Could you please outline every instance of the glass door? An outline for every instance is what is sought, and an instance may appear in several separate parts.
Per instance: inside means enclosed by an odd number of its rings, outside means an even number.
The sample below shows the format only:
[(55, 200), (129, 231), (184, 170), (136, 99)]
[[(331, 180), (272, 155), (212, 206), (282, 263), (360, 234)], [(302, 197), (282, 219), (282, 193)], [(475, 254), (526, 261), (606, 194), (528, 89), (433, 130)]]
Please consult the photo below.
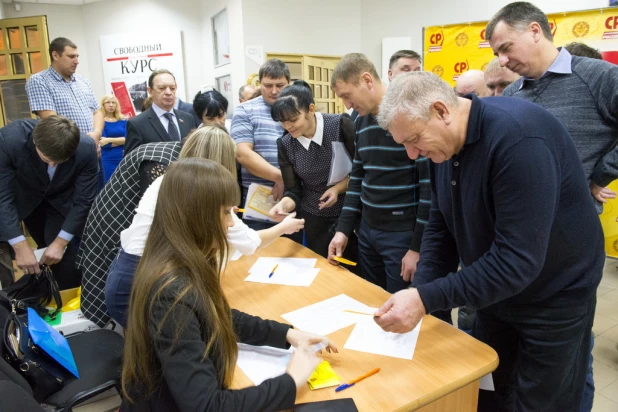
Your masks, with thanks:
[(14, 120), (34, 117), (31, 113), (25, 90), (25, 84), (28, 78), (33, 74), (50, 67), (50, 58), (48, 52), (49, 43), (46, 16), (38, 16), (34, 17), (6, 19), (0, 19), (0, 128)]

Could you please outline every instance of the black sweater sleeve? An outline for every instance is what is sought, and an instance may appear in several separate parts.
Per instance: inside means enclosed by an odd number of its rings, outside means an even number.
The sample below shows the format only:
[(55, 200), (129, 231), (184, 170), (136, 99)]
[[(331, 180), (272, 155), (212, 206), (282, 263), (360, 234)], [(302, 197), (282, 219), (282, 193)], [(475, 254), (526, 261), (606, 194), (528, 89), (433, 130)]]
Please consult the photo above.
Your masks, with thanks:
[[(206, 345), (203, 332), (204, 322), (200, 322), (195, 303), (196, 299), (190, 293), (175, 304), (176, 295), (169, 286), (154, 303), (149, 328), (155, 347), (156, 355), (160, 361), (163, 377), (171, 395), (181, 411), (271, 411), (292, 408), (295, 401), (296, 387), (292, 378), (287, 374), (267, 380), (257, 386), (236, 390), (228, 390), (221, 387), (217, 377), (217, 369), (211, 355), (204, 357)], [(273, 321), (266, 321), (234, 310), (233, 314), (234, 326), (242, 342), (254, 344), (270, 344), (281, 347), (285, 346), (285, 335), (290, 327)]]
[(280, 168), (284, 184), (284, 192), (283, 197), (288, 197), (294, 201), (296, 205), (296, 210), (300, 210), (300, 206), (302, 199), (302, 181), (295, 171), (293, 165), (290, 161), (282, 142), (283, 137), (277, 139), (278, 156), (279, 168)]
[(350, 159), (354, 158), (355, 144), (355, 140), (356, 136), (354, 124), (351, 118), (348, 114), (345, 113), (341, 115), (340, 128), (340, 135), (348, 153), (350, 157)]

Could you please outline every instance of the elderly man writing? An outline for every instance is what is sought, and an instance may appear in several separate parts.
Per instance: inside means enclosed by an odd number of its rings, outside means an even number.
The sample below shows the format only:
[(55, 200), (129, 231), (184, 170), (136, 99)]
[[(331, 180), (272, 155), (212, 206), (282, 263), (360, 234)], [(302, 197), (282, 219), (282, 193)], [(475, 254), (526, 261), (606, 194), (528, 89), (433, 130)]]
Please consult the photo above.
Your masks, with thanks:
[[(479, 309), (472, 335), (494, 348), (500, 356), (500, 365), (493, 375), (495, 392), (480, 391), (479, 410), (497, 410), (566, 411), (581, 403), (586, 374), (597, 289), (604, 265), (603, 236), (577, 151), (567, 131), (555, 117), (542, 108), (524, 100), (493, 97), (482, 99), (457, 97), (450, 86), (431, 73), (422, 72), (402, 75), (393, 82), (381, 104), (378, 119), (380, 126), (389, 130), (395, 141), (404, 145), (411, 159), (421, 155), (432, 160), (432, 202), (429, 221), (425, 229), (420, 259), (412, 288), (394, 294), (376, 313), (376, 321), (384, 330), (399, 333), (411, 330), (426, 313), (463, 306)], [(460, 258), (463, 269), (457, 270)]]

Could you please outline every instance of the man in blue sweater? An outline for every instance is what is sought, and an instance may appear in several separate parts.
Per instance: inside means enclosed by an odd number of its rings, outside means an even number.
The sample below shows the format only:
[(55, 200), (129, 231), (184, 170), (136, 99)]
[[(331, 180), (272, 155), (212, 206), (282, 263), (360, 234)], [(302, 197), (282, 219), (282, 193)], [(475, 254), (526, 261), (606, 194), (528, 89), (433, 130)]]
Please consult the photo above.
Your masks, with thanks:
[(424, 157), (412, 161), (407, 155), (403, 146), (394, 142), (391, 136), (377, 124), (376, 118), (386, 87), (381, 81), (373, 64), (364, 54), (350, 52), (341, 59), (331, 77), (331, 88), (343, 101), (346, 107), (355, 109), (359, 115), (354, 122), (356, 133), (354, 160), (343, 208), (335, 228), (336, 232), (329, 246), (329, 261), (334, 264), (333, 256), (341, 256), (347, 245), (349, 236), (357, 225), (359, 265), (362, 277), (392, 293), (408, 287), (414, 275), (419, 257), (424, 226), (427, 220), (431, 197), (429, 178), (429, 162)]
[[(404, 145), (410, 157), (424, 156), (432, 160), (432, 202), (428, 224), (425, 228), (420, 259), (412, 288), (393, 295), (376, 313), (376, 321), (384, 330), (401, 333), (411, 330), (426, 313), (463, 306), (479, 309), (472, 335), (494, 348), (500, 357), (500, 363), (493, 375), (495, 392), (480, 391), (479, 410), (566, 411), (581, 403), (586, 375), (597, 288), (604, 267), (603, 234), (575, 146), (564, 126), (551, 113), (525, 100), (497, 97), (457, 97), (450, 86), (431, 73), (404, 74), (390, 86), (380, 107), (379, 124), (390, 131), (395, 141)], [(463, 269), (457, 270), (460, 258)]]
[[(503, 95), (516, 97), (535, 102), (549, 111), (563, 123), (573, 140), (582, 162), (585, 175), (598, 213), (602, 213), (602, 205), (617, 195), (606, 186), (618, 177), (618, 79), (618, 66), (601, 60), (572, 56), (566, 48), (557, 49), (554, 44), (552, 32), (546, 15), (534, 5), (526, 2), (516, 2), (505, 6), (494, 15), (487, 25), (486, 36), (501, 65), (523, 76), (505, 89)], [(590, 370), (586, 385), (581, 412), (591, 411), (594, 394), (594, 384), (592, 372), (592, 355), (590, 355)]]

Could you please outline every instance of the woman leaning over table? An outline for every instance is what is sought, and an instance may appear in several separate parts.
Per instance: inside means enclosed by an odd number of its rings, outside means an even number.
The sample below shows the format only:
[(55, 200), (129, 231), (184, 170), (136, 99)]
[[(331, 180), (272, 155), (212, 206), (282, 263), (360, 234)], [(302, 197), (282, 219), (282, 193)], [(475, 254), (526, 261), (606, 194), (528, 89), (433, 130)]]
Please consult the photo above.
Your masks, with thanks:
[(116, 169), (122, 158), (126, 135), (126, 127), (127, 121), (121, 113), (118, 100), (114, 95), (108, 94), (103, 96), (100, 103), (101, 109), (104, 116), (104, 127), (100, 141), (102, 162), (104, 171), (104, 180), (107, 182)]
[[(239, 202), (239, 192), (234, 175), (221, 165), (207, 159), (187, 158), (171, 164), (161, 185), (153, 221), (141, 261), (137, 270), (131, 296), (122, 371), (123, 402), (119, 411), (275, 411), (294, 407), (297, 391), (307, 390), (307, 380), (319, 362), (312, 345), (321, 342), (327, 345), (327, 350), (338, 350), (327, 338), (299, 331), (279, 322), (261, 319), (230, 308), (221, 285), (222, 268), (229, 252), (226, 233), (234, 223), (231, 208)], [(253, 387), (235, 390), (231, 389), (238, 351), (237, 341), (254, 345), (267, 345), (283, 348), (293, 345), (298, 349), (292, 356), (285, 373)]]
[[(279, 163), (284, 183), (284, 197), (269, 211), (273, 219), (280, 220), (286, 214), (297, 209), (305, 220), (305, 230), (307, 247), (324, 257), (328, 257), (328, 247), (334, 233), (332, 230), (341, 212), (347, 187), (348, 177), (331, 186), (327, 186), (331, 168), (334, 142), (342, 142), (349, 157), (353, 159), (355, 133), (354, 126), (350, 117), (346, 114), (324, 114), (316, 112), (315, 104), (308, 84), (299, 79), (282, 91), (272, 108), (272, 118), (281, 123), (288, 133), (277, 140)], [(354, 234), (350, 239), (344, 255), (347, 259), (356, 260), (357, 252), (356, 238)]]

